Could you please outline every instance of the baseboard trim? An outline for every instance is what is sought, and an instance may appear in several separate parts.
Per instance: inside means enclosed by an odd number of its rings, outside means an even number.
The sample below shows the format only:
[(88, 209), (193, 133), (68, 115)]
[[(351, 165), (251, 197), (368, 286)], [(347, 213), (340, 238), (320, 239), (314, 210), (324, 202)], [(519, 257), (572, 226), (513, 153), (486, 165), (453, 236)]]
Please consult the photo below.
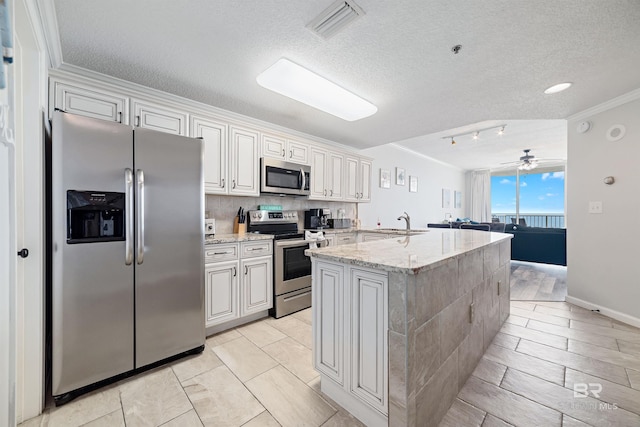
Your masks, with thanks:
[(640, 328), (640, 319), (636, 317), (628, 315), (624, 313), (599, 305), (577, 298), (570, 296), (566, 296), (566, 302), (570, 303), (583, 308), (591, 310), (599, 310), (600, 313), (604, 315), (624, 323), (635, 327)]

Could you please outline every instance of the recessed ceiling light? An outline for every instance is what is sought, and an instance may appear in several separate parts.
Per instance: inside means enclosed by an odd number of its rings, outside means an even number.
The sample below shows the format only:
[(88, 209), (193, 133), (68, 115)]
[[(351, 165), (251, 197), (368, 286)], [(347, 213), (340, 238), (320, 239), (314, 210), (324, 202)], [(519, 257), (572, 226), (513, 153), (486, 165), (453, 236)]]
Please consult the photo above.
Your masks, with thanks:
[(572, 84), (573, 83), (567, 82), (563, 83), (560, 83), (552, 86), (548, 88), (543, 92), (546, 94), (554, 94), (565, 90), (569, 88)]
[(258, 76), (256, 80), (258, 84), (268, 89), (348, 121), (355, 121), (373, 115), (378, 111), (376, 106), (330, 81), (286, 59), (282, 58)]

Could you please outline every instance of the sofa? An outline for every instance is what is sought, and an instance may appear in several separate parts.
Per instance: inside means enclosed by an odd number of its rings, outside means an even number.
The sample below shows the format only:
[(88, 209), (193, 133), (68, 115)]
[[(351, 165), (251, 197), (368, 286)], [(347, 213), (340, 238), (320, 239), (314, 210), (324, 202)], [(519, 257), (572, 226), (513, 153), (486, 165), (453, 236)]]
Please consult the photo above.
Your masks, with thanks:
[(505, 232), (514, 236), (511, 242), (511, 256), (512, 260), (550, 264), (566, 266), (566, 229), (553, 228), (528, 227), (515, 224), (506, 224)]

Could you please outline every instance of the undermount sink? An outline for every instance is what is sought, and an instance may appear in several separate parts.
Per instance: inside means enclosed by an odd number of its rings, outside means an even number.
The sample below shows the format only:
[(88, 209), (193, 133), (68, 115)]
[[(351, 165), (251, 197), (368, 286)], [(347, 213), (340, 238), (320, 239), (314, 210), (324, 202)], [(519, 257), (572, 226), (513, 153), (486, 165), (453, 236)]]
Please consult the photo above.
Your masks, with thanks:
[(380, 231), (399, 232), (406, 232), (415, 234), (427, 232), (430, 230), (422, 229), (410, 229), (408, 230), (404, 228), (381, 228), (376, 230)]

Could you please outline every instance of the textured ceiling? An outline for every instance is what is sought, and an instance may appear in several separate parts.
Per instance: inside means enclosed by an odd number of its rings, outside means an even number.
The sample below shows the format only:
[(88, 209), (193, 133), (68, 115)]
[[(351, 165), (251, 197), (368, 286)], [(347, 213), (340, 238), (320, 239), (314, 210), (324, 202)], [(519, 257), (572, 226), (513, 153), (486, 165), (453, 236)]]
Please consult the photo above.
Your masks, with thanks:
[[(561, 119), (640, 87), (640, 0), (488, 0), (482, 1), (356, 0), (366, 14), (329, 40), (322, 40), (304, 27), (333, 1), (271, 0), (109, 0), (55, 0), (64, 63), (72, 64), (360, 148), (395, 142), (487, 121)], [(257, 85), (255, 77), (281, 57), (287, 57), (373, 102), (380, 109), (374, 116), (349, 123), (269, 91)], [(439, 138), (427, 137), (405, 144), (434, 157), (444, 151)], [(542, 94), (546, 87), (569, 80), (575, 85), (565, 92), (551, 96)], [(454, 44), (462, 44), (462, 51), (456, 56), (450, 50)], [(430, 144), (437, 144), (434, 153), (430, 153)]]

